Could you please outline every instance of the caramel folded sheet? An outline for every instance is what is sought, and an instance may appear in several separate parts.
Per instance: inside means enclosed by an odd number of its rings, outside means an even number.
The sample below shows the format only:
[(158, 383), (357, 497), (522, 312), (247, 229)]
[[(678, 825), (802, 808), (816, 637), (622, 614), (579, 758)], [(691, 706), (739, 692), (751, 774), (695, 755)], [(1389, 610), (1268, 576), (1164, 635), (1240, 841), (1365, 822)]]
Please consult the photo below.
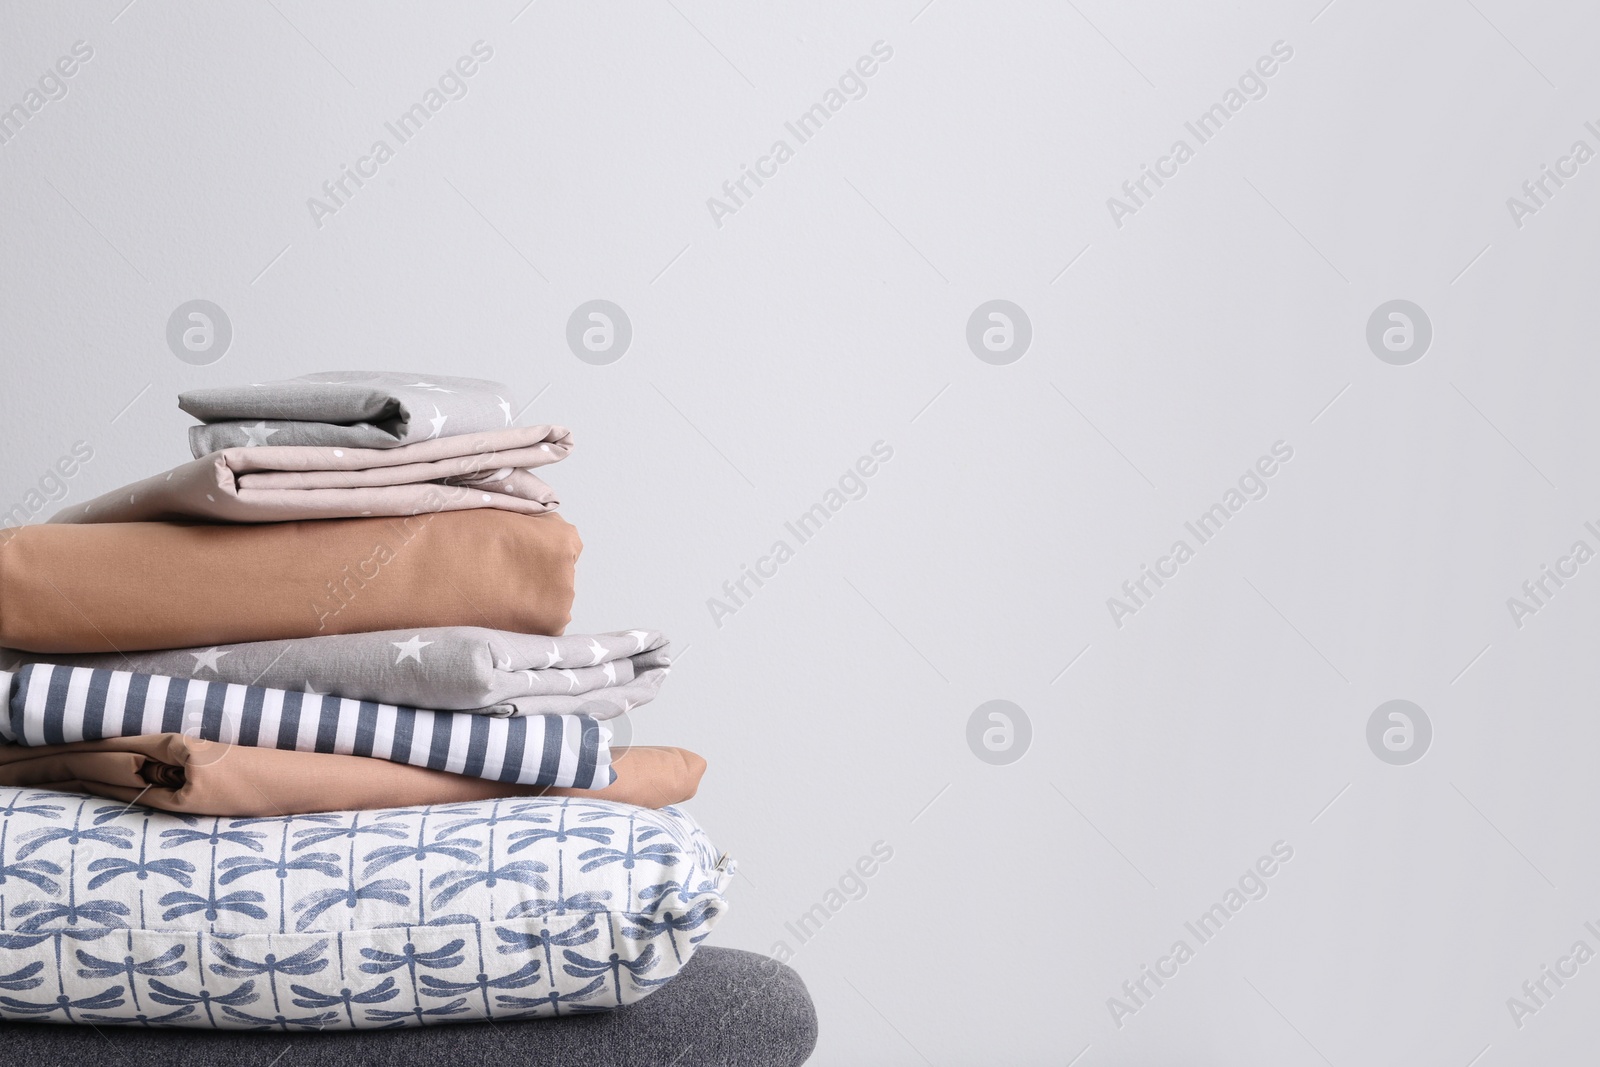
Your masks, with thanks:
[(415, 627), (467, 625), (558, 636), (570, 621), (575, 563), (582, 546), (576, 530), (556, 514), (526, 515), (484, 508), (396, 518), (357, 518), (242, 525), (158, 523), (46, 524), (16, 528), (0, 541), (0, 646), (40, 653), (107, 652), (203, 646)]
[(513, 796), (564, 796), (602, 799), (654, 808), (683, 802), (695, 794), (706, 763), (699, 755), (677, 748), (633, 747), (612, 754), (619, 779), (602, 790), (549, 788), (502, 783), (364, 757), (235, 746), (167, 733), (40, 747), (0, 746), (0, 785), (81, 792), (184, 814), (246, 817), (445, 804)]
[(549, 512), (560, 503), (552, 489), (529, 470), (565, 459), (574, 444), (566, 428), (547, 425), (504, 429), (383, 448), (347, 448), (294, 445), (226, 448), (64, 510), (50, 518), (53, 523), (101, 523), (192, 519), (233, 522), (274, 522), (318, 518), (405, 515), (489, 507), (526, 514)]

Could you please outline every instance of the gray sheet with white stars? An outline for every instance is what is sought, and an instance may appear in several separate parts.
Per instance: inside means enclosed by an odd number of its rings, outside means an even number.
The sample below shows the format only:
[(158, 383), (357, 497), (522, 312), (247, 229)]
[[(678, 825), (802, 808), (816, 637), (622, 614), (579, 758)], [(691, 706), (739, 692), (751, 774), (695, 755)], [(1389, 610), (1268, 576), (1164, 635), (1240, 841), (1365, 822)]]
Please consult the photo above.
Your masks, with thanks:
[(509, 388), (498, 383), (469, 378), (365, 371), (320, 372), (286, 380), (198, 389), (179, 394), (179, 407), (204, 423), (190, 428), (191, 450), (196, 459), (223, 448), (268, 445), (303, 445), (383, 448), (417, 441), (502, 428), (513, 424)]
[(653, 699), (670, 670), (670, 644), (660, 632), (643, 630), (550, 637), (475, 627), (442, 627), (241, 643), (216, 647), (99, 654), (48, 655), (0, 649), (0, 669), (14, 669), (27, 662), (47, 662), (316, 693), (404, 706), (505, 715), (581, 713), (600, 720), (618, 716)]

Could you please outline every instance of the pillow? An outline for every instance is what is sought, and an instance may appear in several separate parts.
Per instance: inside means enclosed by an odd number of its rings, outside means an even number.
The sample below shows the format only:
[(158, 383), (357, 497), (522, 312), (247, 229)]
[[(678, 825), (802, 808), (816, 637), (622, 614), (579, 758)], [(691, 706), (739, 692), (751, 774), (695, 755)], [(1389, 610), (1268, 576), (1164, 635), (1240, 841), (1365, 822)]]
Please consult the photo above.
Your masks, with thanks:
[(440, 806), (261, 818), (198, 817), (157, 811), (75, 794), (0, 788), (0, 1017), (60, 1022), (283, 1030), (386, 1028), (602, 1011), (637, 1001), (675, 976), (724, 913), (733, 866), (684, 812), (573, 798), (510, 798)]

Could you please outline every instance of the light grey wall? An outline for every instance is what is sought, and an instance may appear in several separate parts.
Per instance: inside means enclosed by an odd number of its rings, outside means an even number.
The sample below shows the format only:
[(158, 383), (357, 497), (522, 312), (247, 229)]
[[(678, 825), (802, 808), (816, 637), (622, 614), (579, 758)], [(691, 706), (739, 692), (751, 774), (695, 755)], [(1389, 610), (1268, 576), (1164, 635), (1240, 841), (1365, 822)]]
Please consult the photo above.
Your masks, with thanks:
[[(1600, 850), (1594, 848), (1600, 562), (1589, 562), (1520, 620), (1507, 601), (1580, 540), (1600, 551), (1594, 343), (1600, 160), (1531, 201), (1520, 189), (1581, 142), (1600, 151), (1592, 7), (1490, 0), (1191, 3), (524, 1), (463, 5), (110, 2), (9, 6), (0, 40), (0, 106), (19, 102), (81, 40), (94, 53), (0, 150), (0, 508), (11, 508), (80, 439), (95, 457), (66, 489), (75, 502), (186, 458), (180, 389), (348, 367), (474, 374), (511, 383), (526, 421), (570, 424), (580, 449), (552, 475), (586, 540), (575, 628), (662, 627), (684, 651), (681, 671), (632, 725), (637, 739), (695, 747), (712, 765), (694, 812), (742, 865), (735, 909), (715, 941), (768, 952), (784, 941), (818, 999), (824, 1064), (1569, 1064), (1594, 1049), (1600, 960), (1533, 1000), (1520, 988), (1582, 941), (1600, 951)], [(619, 304), (633, 329), (622, 359), (594, 366), (568, 351), (568, 317), (592, 298)], [(168, 350), (168, 316), (192, 298), (222, 307), (234, 336), (220, 359), (194, 366)], [(1033, 334), (1020, 360), (995, 366), (968, 347), (968, 317), (995, 298), (1021, 307)], [(1032, 726), (1024, 757), (994, 766), (969, 747), (969, 719), (988, 700), (1014, 701)], [(1422, 708), (1433, 733), (1420, 762), (1388, 763), (1367, 740), (1375, 708), (1400, 698)], [(806, 545), (784, 530), (880, 440), (894, 454)], [(493, 54), (406, 144), (385, 129), (480, 40)], [(879, 41), (893, 54), (806, 144), (785, 129)], [(1207, 544), (1185, 529), (1280, 441), (1293, 453)], [(1206, 144), (1186, 128), (1279, 43), (1290, 55)], [(1187, 928), (1277, 844), (1291, 855), (1205, 944)], [(1396, 355), (1368, 345), (1368, 318), (1397, 298), (1421, 308), (1433, 337)], [(879, 842), (893, 854), (803, 945), (789, 929)], [(795, 553), (733, 613), (715, 620), (707, 601), (784, 538)], [(1106, 601), (1181, 538), (1195, 555), (1118, 621)], [(381, 138), (394, 154), (331, 215), (307, 204)], [(1107, 202), (1181, 138), (1194, 155), (1125, 214)], [(782, 139), (793, 155), (727, 214), (706, 203)], [(1121, 990), (1182, 939), (1194, 955), (1137, 1001)]]

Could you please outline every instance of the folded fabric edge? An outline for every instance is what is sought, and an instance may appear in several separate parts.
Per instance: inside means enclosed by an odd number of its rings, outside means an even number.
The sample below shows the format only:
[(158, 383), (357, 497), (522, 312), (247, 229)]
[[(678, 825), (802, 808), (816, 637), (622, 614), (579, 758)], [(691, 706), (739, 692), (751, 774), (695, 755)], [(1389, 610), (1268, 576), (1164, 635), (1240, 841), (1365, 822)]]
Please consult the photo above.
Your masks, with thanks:
[[(63, 791), (98, 796), (128, 804), (186, 815), (247, 818), (381, 810), (517, 799), (562, 798), (660, 811), (688, 802), (696, 795), (708, 763), (698, 753), (670, 746), (632, 746), (612, 751), (612, 784), (585, 788), (520, 785), (396, 763), (383, 758), (241, 746), (167, 733), (44, 746), (6, 746), (0, 757), (0, 787)], [(237, 752), (244, 761), (224, 765)]]
[[(351, 709), (353, 701), (324, 694), (259, 688), (263, 700), (252, 709), (244, 698), (250, 687), (126, 671), (39, 663), (26, 665), (0, 679), (0, 740), (26, 747), (165, 733), (230, 744), (268, 729), (281, 743), (240, 746), (278, 751), (308, 751), (381, 758), (390, 762), (509, 783), (599, 789), (615, 782), (610, 750), (611, 727), (582, 712), (534, 716), (492, 717), (387, 704)], [(292, 743), (284, 744), (280, 713), (297, 724)], [(226, 699), (237, 690), (239, 701)]]

